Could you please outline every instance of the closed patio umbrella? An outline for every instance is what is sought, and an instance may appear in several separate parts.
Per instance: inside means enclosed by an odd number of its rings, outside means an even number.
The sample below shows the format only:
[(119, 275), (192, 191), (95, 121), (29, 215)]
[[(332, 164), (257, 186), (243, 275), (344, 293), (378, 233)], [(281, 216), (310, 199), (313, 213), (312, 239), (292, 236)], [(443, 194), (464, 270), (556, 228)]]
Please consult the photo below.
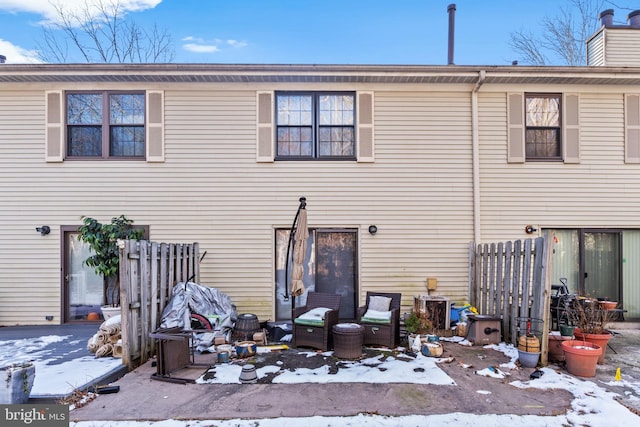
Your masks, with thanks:
[(308, 235), (308, 228), (306, 204), (302, 199), (298, 216), (298, 222), (295, 230), (293, 256), (291, 291), (291, 295), (294, 297), (302, 295), (306, 290), (303, 283), (304, 271), (304, 264)]

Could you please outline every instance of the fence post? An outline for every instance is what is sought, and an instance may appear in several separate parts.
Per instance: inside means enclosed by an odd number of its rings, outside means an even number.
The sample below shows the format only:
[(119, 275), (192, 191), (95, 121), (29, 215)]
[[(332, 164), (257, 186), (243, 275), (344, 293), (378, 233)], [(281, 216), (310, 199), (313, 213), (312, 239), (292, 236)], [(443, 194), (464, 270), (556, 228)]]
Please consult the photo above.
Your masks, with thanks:
[(469, 242), (468, 268), (468, 282), (469, 302), (474, 305), (478, 295), (476, 275), (476, 259), (475, 242)]
[(505, 337), (505, 342), (507, 342), (509, 337), (510, 325), (511, 325), (509, 313), (510, 313), (510, 296), (512, 288), (512, 276), (511, 272), (512, 266), (512, 242), (508, 241), (505, 245), (504, 277), (503, 282), (502, 305), (502, 330)]

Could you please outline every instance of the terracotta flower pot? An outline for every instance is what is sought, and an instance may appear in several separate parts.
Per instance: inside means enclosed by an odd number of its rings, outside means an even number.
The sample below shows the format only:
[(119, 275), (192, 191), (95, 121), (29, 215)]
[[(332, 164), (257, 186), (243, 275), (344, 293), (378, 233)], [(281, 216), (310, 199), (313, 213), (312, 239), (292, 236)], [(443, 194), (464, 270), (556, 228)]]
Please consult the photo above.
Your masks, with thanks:
[(584, 333), (576, 329), (574, 333), (576, 340), (586, 341), (597, 345), (601, 347), (602, 351), (597, 363), (600, 364), (604, 364), (604, 358), (607, 346), (610, 339), (612, 335), (611, 333), (595, 334), (588, 333)]
[(562, 346), (562, 342), (572, 340), (574, 336), (565, 336), (549, 334), (548, 337), (548, 356), (551, 361), (557, 362), (561, 362), (565, 360), (565, 356), (564, 351)]
[(602, 352), (602, 348), (595, 344), (589, 342), (576, 340), (569, 340), (567, 341), (562, 341), (562, 346), (564, 351), (567, 371), (573, 375), (584, 377), (594, 377), (596, 373), (597, 361)]
[(615, 301), (599, 301), (599, 306), (600, 304), (601, 309), (606, 310), (611, 310), (616, 309), (618, 303)]

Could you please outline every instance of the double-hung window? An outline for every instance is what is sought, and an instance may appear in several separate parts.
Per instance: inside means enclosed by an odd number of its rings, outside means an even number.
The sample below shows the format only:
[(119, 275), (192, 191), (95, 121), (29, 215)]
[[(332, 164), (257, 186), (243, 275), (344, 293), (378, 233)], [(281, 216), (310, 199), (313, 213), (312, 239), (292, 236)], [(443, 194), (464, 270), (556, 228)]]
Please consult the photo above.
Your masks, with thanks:
[(118, 92), (102, 91), (100, 92), (69, 92), (66, 96), (66, 158), (103, 159), (145, 159), (145, 94), (136, 92)]
[(561, 137), (562, 133), (561, 122), (561, 94), (533, 94), (527, 93), (525, 96), (525, 140), (526, 160), (562, 160), (562, 146)]
[(276, 159), (303, 159), (356, 160), (355, 123), (355, 92), (277, 92), (276, 97), (276, 122), (277, 128)]

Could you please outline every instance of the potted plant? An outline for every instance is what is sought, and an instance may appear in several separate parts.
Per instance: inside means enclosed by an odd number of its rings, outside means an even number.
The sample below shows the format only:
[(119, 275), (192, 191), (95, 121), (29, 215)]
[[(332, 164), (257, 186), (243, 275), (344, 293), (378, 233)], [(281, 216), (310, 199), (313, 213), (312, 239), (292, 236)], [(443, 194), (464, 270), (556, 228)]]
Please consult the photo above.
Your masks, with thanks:
[[(429, 313), (420, 311), (418, 312), (412, 311), (405, 319), (405, 327), (409, 335), (409, 343), (412, 350), (421, 351), (424, 356), (438, 357), (442, 355), (443, 349), (442, 345), (439, 341), (437, 335), (428, 335), (426, 334), (434, 334), (436, 329), (429, 317)], [(423, 338), (422, 335), (427, 335)]]
[(426, 334), (433, 330), (433, 326), (431, 321), (428, 318), (426, 314), (421, 312), (419, 314), (413, 311), (405, 318), (405, 327), (408, 333), (412, 335), (418, 334), (416, 335)]
[(28, 402), (31, 390), (34, 382), (35, 374), (35, 368), (34, 364), (30, 362), (13, 364), (0, 368), (0, 404), (23, 404)]
[(133, 228), (133, 221), (123, 215), (111, 218), (111, 223), (103, 224), (92, 217), (82, 216), (83, 225), (78, 228), (79, 235), (78, 239), (89, 245), (93, 254), (83, 261), (84, 265), (94, 268), (96, 274), (101, 275), (104, 279), (103, 306), (103, 315), (105, 319), (111, 316), (114, 311), (119, 314), (120, 295), (119, 272), (119, 249), (116, 241), (128, 239), (139, 240), (144, 236), (144, 230)]
[(571, 321), (575, 327), (574, 334), (577, 340), (590, 342), (601, 347), (602, 351), (598, 359), (599, 364), (604, 363), (604, 356), (608, 342), (612, 335), (606, 328), (609, 323), (613, 320), (614, 312), (602, 308), (597, 300), (586, 298), (579, 298), (569, 312)]

